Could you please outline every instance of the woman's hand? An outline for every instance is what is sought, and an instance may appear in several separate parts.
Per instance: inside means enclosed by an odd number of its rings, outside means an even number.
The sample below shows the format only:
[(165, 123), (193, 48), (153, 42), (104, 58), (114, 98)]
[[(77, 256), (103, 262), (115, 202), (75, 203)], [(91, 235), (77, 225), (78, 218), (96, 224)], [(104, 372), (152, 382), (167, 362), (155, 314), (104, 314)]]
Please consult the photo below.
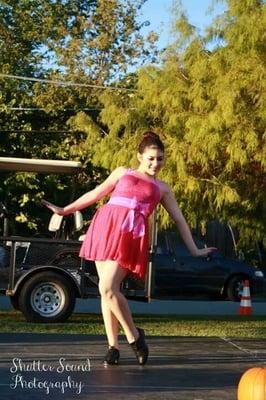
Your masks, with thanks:
[(205, 248), (198, 249), (194, 252), (193, 253), (192, 255), (195, 257), (206, 257), (211, 256), (209, 255), (215, 251), (217, 251), (217, 248), (213, 247), (203, 247)]
[(65, 210), (64, 212), (64, 208), (60, 207), (57, 206), (45, 200), (42, 200), (41, 203), (48, 208), (54, 213), (62, 216), (68, 215), (68, 214)]

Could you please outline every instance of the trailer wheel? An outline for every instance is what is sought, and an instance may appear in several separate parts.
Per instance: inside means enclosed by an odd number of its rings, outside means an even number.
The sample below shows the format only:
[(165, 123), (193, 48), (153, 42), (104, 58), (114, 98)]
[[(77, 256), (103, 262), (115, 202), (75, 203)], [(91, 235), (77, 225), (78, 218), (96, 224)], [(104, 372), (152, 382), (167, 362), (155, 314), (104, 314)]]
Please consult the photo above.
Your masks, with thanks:
[(20, 292), (19, 301), (19, 308), (24, 315), (27, 321), (32, 322), (63, 322), (72, 314), (75, 304), (75, 291), (73, 287), (65, 277), (53, 272), (42, 272), (36, 275), (35, 275), (26, 281)]

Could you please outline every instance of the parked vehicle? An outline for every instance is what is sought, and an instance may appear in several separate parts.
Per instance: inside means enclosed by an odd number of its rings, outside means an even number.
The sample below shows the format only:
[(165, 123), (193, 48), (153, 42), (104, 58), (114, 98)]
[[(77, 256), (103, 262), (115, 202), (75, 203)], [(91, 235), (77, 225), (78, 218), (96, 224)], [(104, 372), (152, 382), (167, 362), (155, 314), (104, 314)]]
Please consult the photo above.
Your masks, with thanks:
[[(53, 238), (35, 238), (7, 236), (7, 220), (8, 213), (6, 207), (2, 207), (2, 216), (5, 222), (5, 231), (0, 248), (0, 294), (9, 296), (14, 308), (20, 310), (28, 321), (45, 322), (60, 322), (66, 320), (74, 310), (76, 298), (86, 299), (99, 296), (98, 287), (98, 278), (94, 262), (81, 260), (78, 255), (80, 246), (80, 240), (71, 240), (73, 230), (82, 230), (82, 216), (79, 212), (67, 217), (52, 216), (49, 226), (49, 231), (53, 233)], [(165, 299), (195, 298), (204, 295), (236, 300), (240, 299), (244, 279), (249, 279), (252, 294), (262, 293), (264, 286), (264, 277), (262, 272), (257, 268), (248, 265), (243, 262), (223, 258), (218, 252), (207, 258), (197, 258), (190, 256), (184, 245), (180, 241), (176, 232), (158, 232), (158, 224), (154, 213), (151, 226), (151, 235), (150, 258), (145, 282), (129, 278), (125, 279), (122, 285), (122, 290), (127, 298), (149, 302), (152, 298)], [(36, 160), (6, 159), (0, 156), (0, 169), (8, 170), (19, 170), (55, 173), (76, 173), (80, 167), (79, 163)]]
[[(242, 292), (244, 280), (249, 280), (252, 294), (261, 293), (263, 292), (265, 282), (263, 272), (257, 268), (237, 259), (230, 259), (223, 256), (218, 252), (215, 252), (207, 258), (196, 258), (191, 256), (186, 248), (179, 239), (177, 232), (164, 232), (159, 235), (158, 242), (158, 246), (154, 258), (155, 280), (156, 289), (159, 294), (162, 291), (172, 295), (189, 296), (209, 295), (218, 299), (227, 299), (233, 301), (240, 301)], [(201, 243), (195, 239), (197, 242), (198, 247), (203, 247), (205, 243)]]

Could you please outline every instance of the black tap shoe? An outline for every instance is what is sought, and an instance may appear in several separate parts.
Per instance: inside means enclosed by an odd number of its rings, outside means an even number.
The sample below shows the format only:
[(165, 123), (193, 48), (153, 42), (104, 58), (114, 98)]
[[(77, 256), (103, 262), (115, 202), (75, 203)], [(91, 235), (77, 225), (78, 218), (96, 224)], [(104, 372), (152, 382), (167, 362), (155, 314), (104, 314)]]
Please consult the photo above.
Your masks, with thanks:
[(104, 364), (115, 365), (117, 365), (119, 360), (120, 355), (119, 350), (112, 346), (110, 346), (105, 356), (104, 360)]
[(147, 345), (145, 341), (145, 334), (143, 329), (139, 328), (137, 328), (139, 335), (138, 339), (135, 342), (131, 343), (130, 344), (130, 345), (134, 352), (139, 365), (143, 365), (146, 364), (148, 358), (149, 352), (148, 346)]

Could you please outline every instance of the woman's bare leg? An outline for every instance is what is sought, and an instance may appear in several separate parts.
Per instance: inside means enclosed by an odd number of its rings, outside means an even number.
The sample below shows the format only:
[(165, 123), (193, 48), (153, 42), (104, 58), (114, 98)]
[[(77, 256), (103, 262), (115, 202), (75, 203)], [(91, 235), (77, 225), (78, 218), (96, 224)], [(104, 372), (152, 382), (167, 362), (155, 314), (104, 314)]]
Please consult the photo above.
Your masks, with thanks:
[(127, 271), (119, 266), (119, 264), (115, 261), (108, 260), (106, 261), (96, 261), (96, 265), (99, 276), (99, 288), (102, 299), (102, 305), (103, 315), (108, 341), (110, 340), (109, 345), (113, 345), (115, 341), (117, 346), (117, 329), (118, 331), (117, 321), (119, 322), (123, 329), (129, 343), (133, 342), (138, 338), (139, 334), (134, 324), (127, 300), (120, 291), (120, 287), (122, 280), (127, 276)]
[[(106, 332), (109, 345), (119, 349), (118, 336), (118, 330), (119, 328), (117, 319), (111, 310), (108, 303), (102, 295), (101, 297), (101, 308)], [(96, 261), (96, 267), (98, 275), (100, 281), (105, 278), (101, 278), (102, 275), (104, 270), (104, 266), (105, 262), (103, 261)]]
[(109, 346), (112, 346), (119, 350), (118, 334), (119, 328), (119, 324), (117, 319), (111, 310), (108, 304), (104, 299), (105, 298), (101, 297), (101, 308), (106, 332)]

